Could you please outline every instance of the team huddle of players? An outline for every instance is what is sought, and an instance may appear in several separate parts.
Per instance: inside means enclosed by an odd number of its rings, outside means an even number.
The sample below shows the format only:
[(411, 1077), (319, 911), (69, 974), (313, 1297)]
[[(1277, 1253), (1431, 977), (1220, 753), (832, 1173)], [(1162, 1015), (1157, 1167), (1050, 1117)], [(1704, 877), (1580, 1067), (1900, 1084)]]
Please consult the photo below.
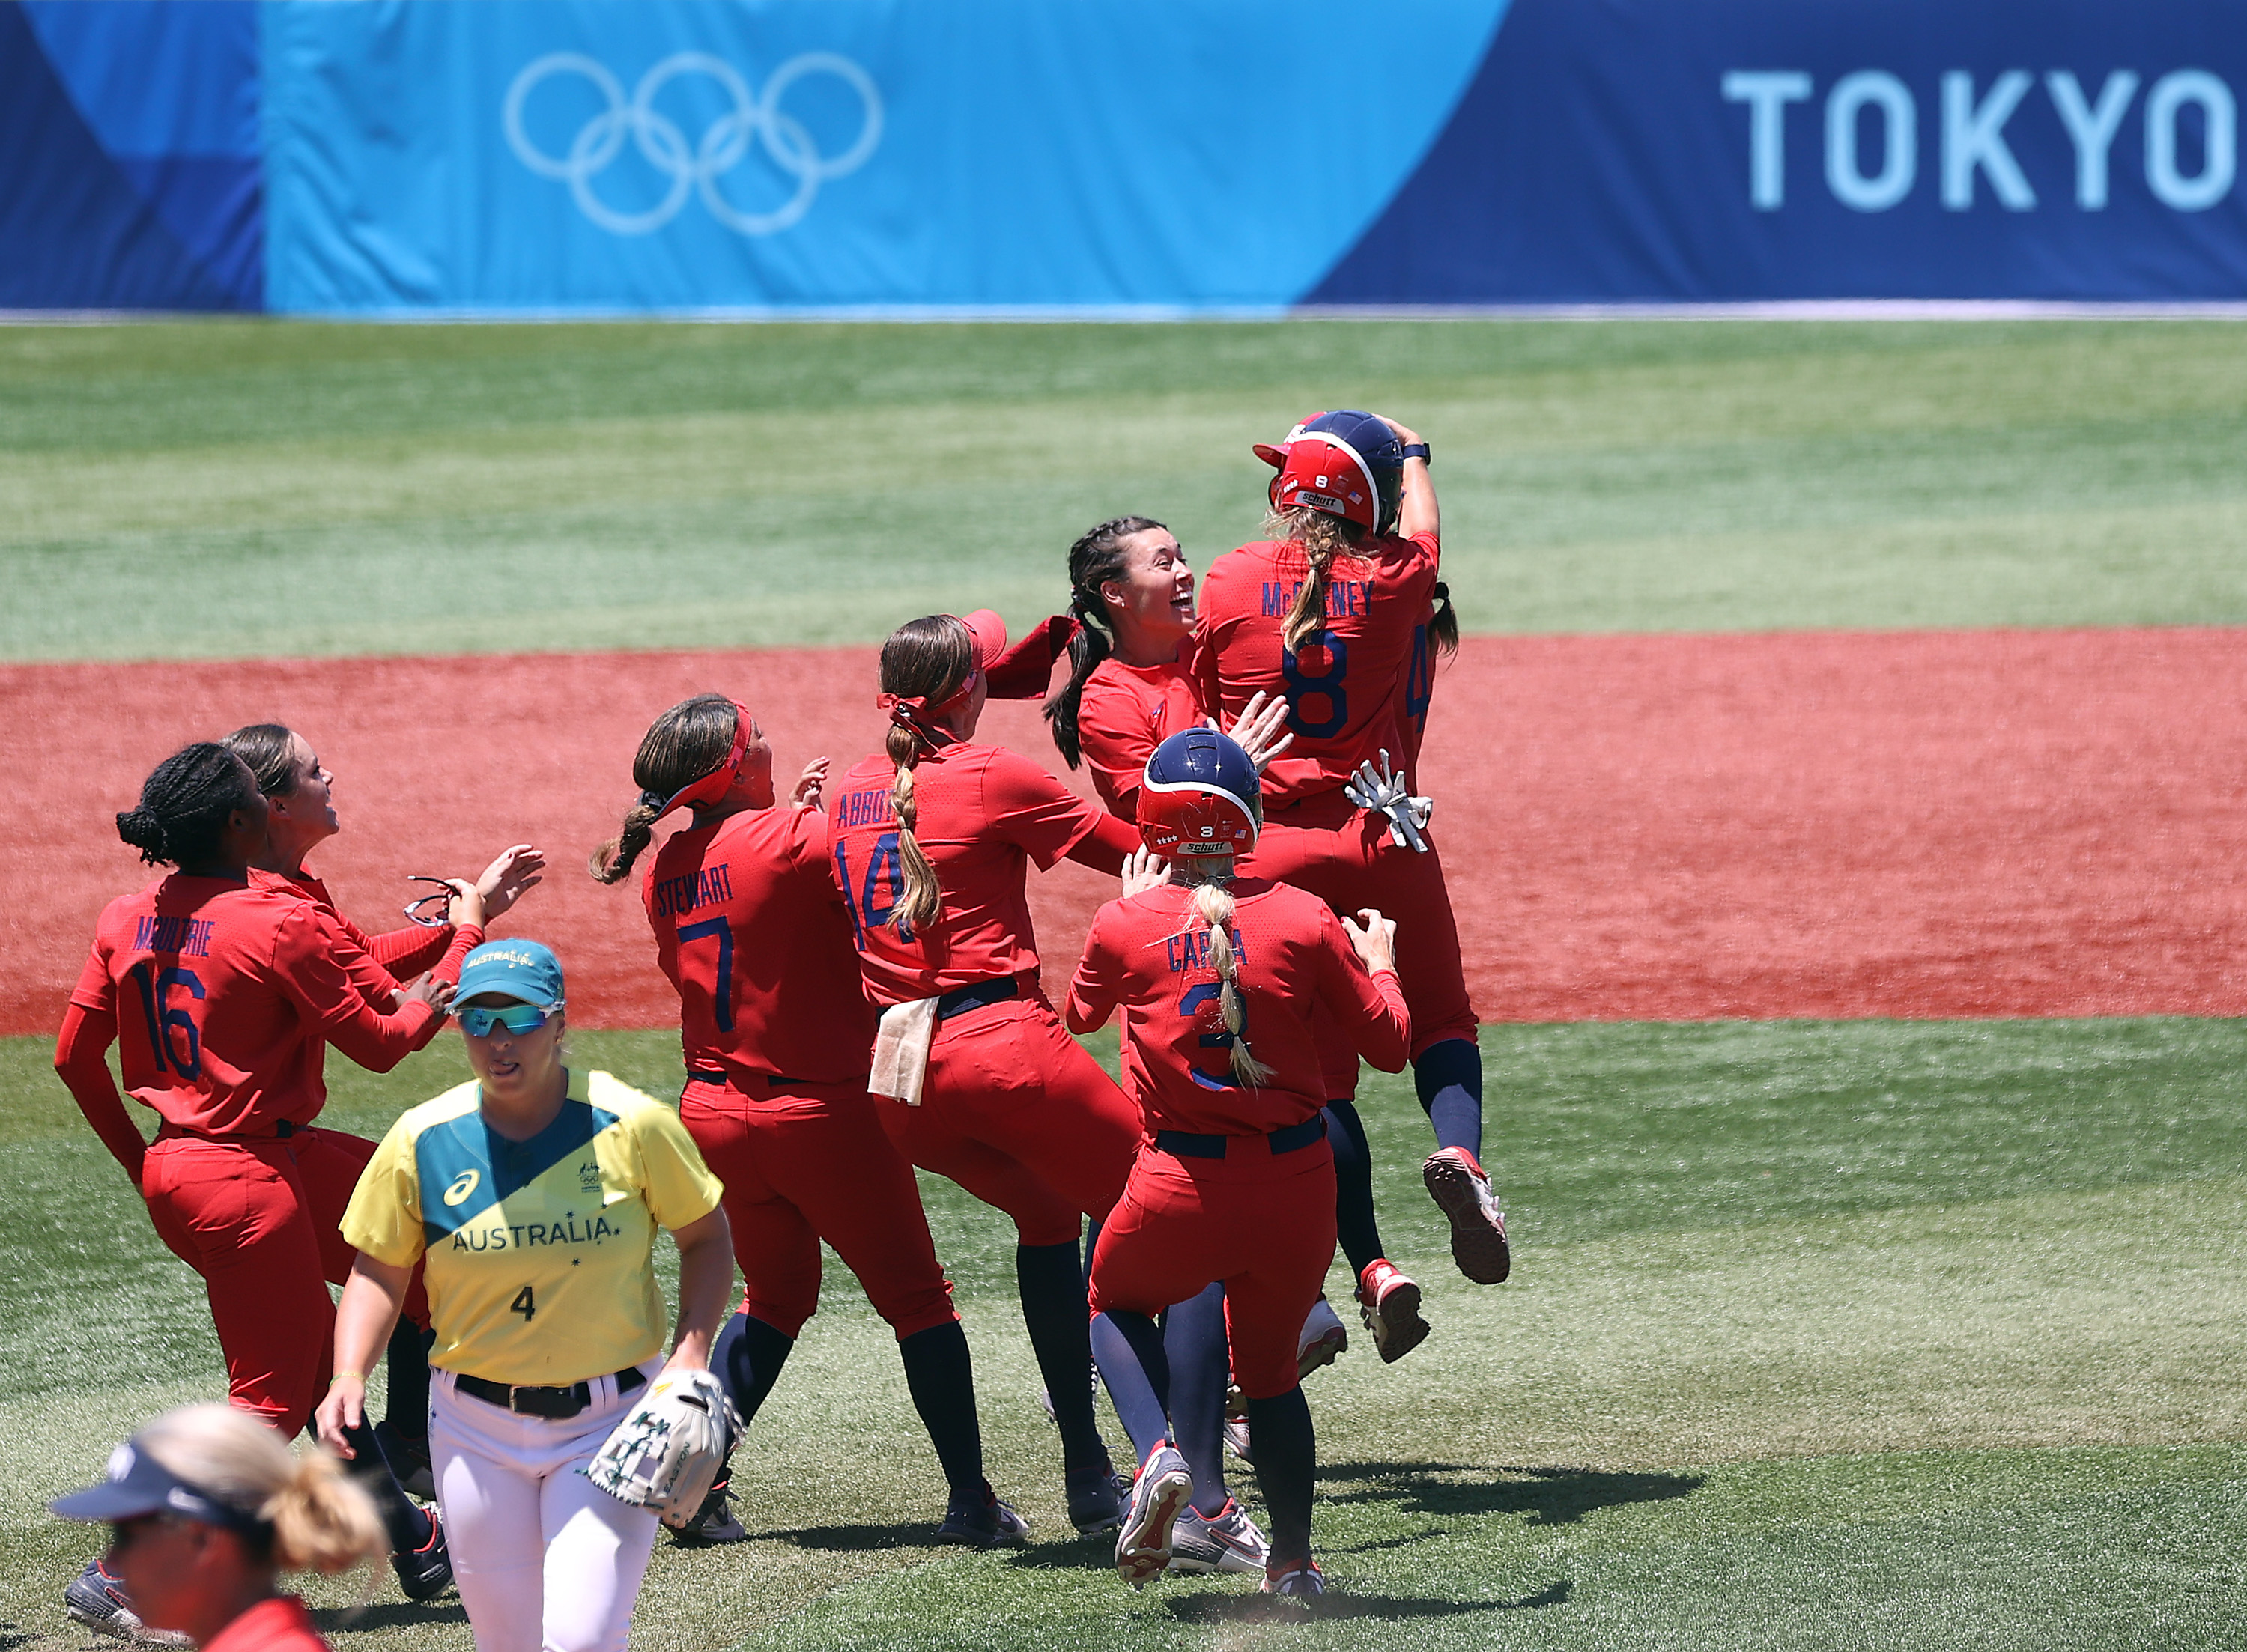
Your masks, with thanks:
[[(740, 701), (702, 694), (658, 717), (633, 761), (640, 797), (591, 869), (611, 884), (638, 871), (659, 965), (679, 993), (686, 1075), (666, 1225), (701, 1240), (714, 1198), (747, 1288), (707, 1355), (743, 1421), (754, 1420), (817, 1303), (822, 1241), (835, 1248), (896, 1334), (910, 1391), (948, 1483), (945, 1540), (1018, 1543), (1028, 1527), (985, 1478), (969, 1350), (924, 1217), (912, 1167), (945, 1176), (1014, 1219), (1021, 1307), (1058, 1432), (1069, 1519), (1081, 1533), (1115, 1529), (1117, 1571), (1137, 1587), (1164, 1570), (1254, 1572), (1275, 1594), (1322, 1594), (1311, 1540), (1315, 1444), (1301, 1378), (1337, 1352), (1345, 1334), (1321, 1292), (1339, 1240), (1377, 1352), (1393, 1362), (1428, 1336), (1417, 1287), (1383, 1255), (1355, 1090), (1360, 1060), (1413, 1075), (1438, 1141), (1423, 1170), (1467, 1277), (1496, 1284), (1510, 1266), (1503, 1217), (1479, 1162), (1481, 1069), (1456, 931), (1417, 769), (1439, 652), (1455, 645), (1426, 444), (1394, 420), (1344, 412), (1316, 415), (1258, 454), (1274, 467), (1267, 538), (1219, 556), (1199, 586), (1168, 529), (1144, 516), (1104, 522), (1070, 549), (1070, 609), (1011, 646), (995, 614), (936, 615), (900, 626), (881, 651), (882, 750), (836, 777), (816, 762), (781, 797), (764, 730)], [(302, 857), (336, 825), (318, 757), (290, 731), (261, 725), (168, 760), (119, 825), (127, 842), (180, 870), (108, 909), (58, 1048), (58, 1068), (146, 1200), (165, 1242), (206, 1279), (236, 1403), (293, 1435), (330, 1383), (363, 1382), (370, 1331), (337, 1338), (325, 1285), (369, 1269), (345, 1236), (373, 1232), (362, 1178), (376, 1144), (316, 1127), (324, 1044), (386, 1070), (459, 1009), (492, 1116), (496, 1049), (559, 1027), (561, 973), (543, 948), (483, 946), (482, 926), (539, 878), (543, 858), (525, 845), (434, 893), (430, 926), (371, 939), (345, 920)], [(423, 1599), (470, 1564), (427, 1444), (430, 1296), (462, 1287), (422, 1278), (417, 1241), (392, 1258), (387, 1421), (324, 1404), (321, 1421), (376, 1494), (406, 1593)], [(569, 1416), (636, 1383), (631, 1359), (573, 1369), (546, 1324), (538, 1387), (474, 1368), (478, 1339), (437, 1337), (442, 1387), (539, 1416)], [(1026, 874), (1067, 857), (1124, 880), (1094, 922), (1062, 1007), (1042, 995)], [(485, 1207), (561, 1163), (500, 1151), (440, 1177), (406, 1145), (399, 1198), (434, 1235), (444, 1205)], [(480, 1645), (621, 1646), (638, 1573), (615, 1613), (470, 1612)], [(1060, 755), (1089, 768), (1100, 803), (1081, 799), (1036, 760), (973, 738), (992, 697), (1042, 698)], [(72, 1614), (113, 1630), (135, 1628), (122, 1587), (96, 1563), (70, 1589)], [(1136, 1471), (1119, 1475), (1095, 1422), (1095, 1369), (1131, 1441)], [(1252, 1523), (1226, 1485), (1227, 1444), (1258, 1476), (1271, 1532)], [(686, 1535), (706, 1542), (741, 1537), (722, 1478)], [(1072, 1039), (1122, 1015), (1120, 1086)], [(146, 1145), (108, 1075), (115, 1043), (129, 1092), (164, 1121)], [(509, 1266), (505, 1238), (447, 1269)], [(529, 1286), (512, 1307), (527, 1338), (536, 1321)], [(631, 1110), (592, 1096), (587, 1118)]]

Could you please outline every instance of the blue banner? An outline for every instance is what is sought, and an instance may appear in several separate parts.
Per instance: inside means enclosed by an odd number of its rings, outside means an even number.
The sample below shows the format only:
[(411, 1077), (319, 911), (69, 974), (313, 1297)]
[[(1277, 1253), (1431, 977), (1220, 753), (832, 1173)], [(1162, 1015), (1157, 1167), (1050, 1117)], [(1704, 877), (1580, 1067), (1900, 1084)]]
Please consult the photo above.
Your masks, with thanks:
[(1431, 0), (1400, 15), (1325, 0), (0, 0), (0, 307), (257, 309), (338, 314), (1283, 311), (1290, 307), (1820, 299), (2247, 300), (2239, 99), (2247, 87), (2247, 9), (2216, 0)]

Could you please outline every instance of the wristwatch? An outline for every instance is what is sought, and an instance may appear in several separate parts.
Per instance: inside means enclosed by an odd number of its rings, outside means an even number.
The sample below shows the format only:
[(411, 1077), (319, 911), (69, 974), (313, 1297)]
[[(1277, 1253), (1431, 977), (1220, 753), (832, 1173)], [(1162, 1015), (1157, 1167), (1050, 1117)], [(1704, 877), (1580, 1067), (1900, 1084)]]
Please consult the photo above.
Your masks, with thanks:
[(1403, 457), (1407, 460), (1417, 458), (1424, 463), (1432, 464), (1431, 447), (1425, 442), (1405, 444), (1403, 448)]

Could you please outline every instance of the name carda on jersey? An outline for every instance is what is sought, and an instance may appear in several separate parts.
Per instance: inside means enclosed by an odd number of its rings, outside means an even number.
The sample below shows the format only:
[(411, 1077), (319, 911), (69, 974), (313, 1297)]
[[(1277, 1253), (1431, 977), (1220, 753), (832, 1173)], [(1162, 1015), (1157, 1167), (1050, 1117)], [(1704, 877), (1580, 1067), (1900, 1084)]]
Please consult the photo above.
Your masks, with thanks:
[(140, 915), (136, 920), (131, 951), (171, 953), (206, 958), (215, 921), (181, 916)]
[[(1169, 971), (1180, 973), (1207, 970), (1212, 933), (1204, 926), (1186, 933), (1166, 937), (1164, 942)], [(1238, 928), (1231, 933), (1235, 957), (1246, 962), (1246, 952)]]
[(728, 862), (705, 867), (693, 873), (658, 880), (654, 891), (655, 917), (681, 916), (700, 907), (733, 898)]
[(843, 829), (891, 822), (895, 819), (891, 788), (884, 786), (847, 793), (840, 800), (836, 809), (836, 823)]
[[(1327, 618), (1363, 617), (1369, 611), (1369, 583), (1356, 579), (1335, 579), (1328, 584), (1325, 595), (1325, 611)], [(1277, 581), (1264, 581), (1261, 585), (1261, 611), (1264, 618), (1281, 617), (1289, 611), (1304, 582), (1298, 579), (1291, 584)]]
[(623, 1237), (623, 1229), (609, 1223), (604, 1215), (596, 1214), (581, 1219), (575, 1212), (565, 1213), (559, 1221), (465, 1226), (453, 1232), (453, 1250), (480, 1253), (563, 1246), (598, 1245), (607, 1239)]

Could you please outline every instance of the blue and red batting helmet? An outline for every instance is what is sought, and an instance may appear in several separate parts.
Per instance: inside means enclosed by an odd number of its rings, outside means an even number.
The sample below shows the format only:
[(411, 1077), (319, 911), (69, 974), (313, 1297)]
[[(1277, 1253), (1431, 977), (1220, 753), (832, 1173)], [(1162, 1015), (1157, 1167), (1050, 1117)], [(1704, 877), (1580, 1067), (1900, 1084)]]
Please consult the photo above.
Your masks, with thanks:
[(1254, 452), (1278, 471), (1268, 493), (1274, 509), (1309, 508), (1356, 522), (1375, 533), (1386, 533), (1396, 522), (1400, 502), (1404, 458), (1402, 443), (1384, 420), (1363, 412), (1348, 410), (1317, 413), (1294, 427), (1279, 447), (1256, 443)]
[(1149, 849), (1165, 857), (1243, 854), (1255, 843), (1261, 823), (1260, 782), (1253, 764), (1240, 744), (1210, 728), (1193, 728), (1169, 737), (1158, 747), (1146, 763), (1137, 811), (1144, 841)]

